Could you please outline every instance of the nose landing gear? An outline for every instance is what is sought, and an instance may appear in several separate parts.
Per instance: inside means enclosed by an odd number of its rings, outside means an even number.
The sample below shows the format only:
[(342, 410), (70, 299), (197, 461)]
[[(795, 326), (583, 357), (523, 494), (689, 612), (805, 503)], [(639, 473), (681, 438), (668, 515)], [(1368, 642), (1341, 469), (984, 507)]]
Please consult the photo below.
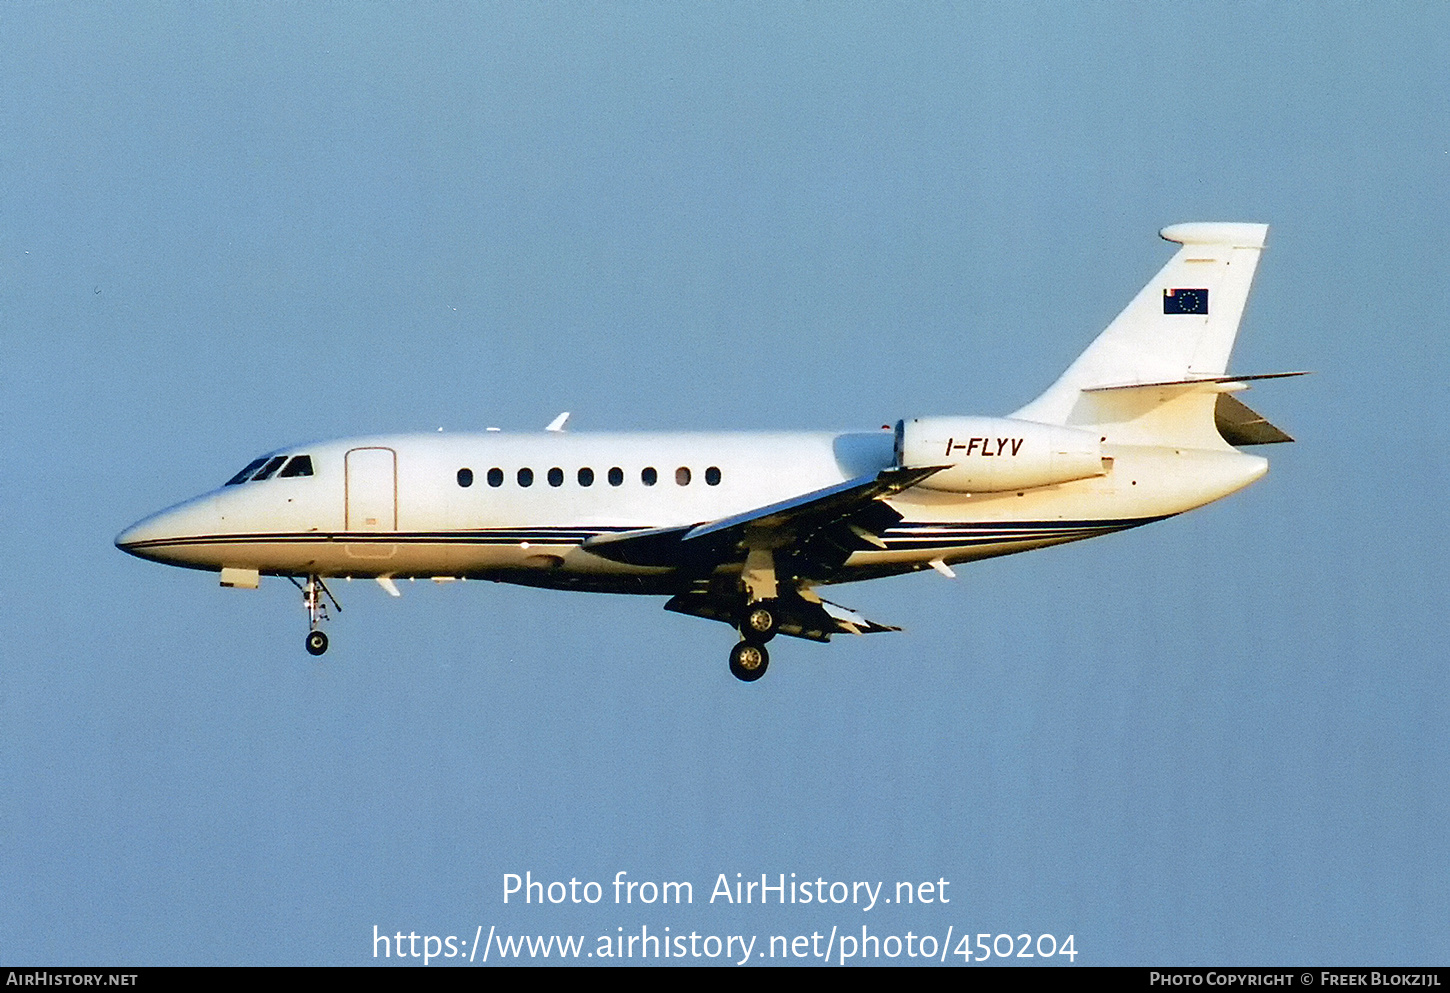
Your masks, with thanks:
[(327, 651), (329, 641), (325, 633), (320, 630), (320, 624), (329, 619), (327, 601), (340, 613), (342, 609), (331, 592), (326, 586), (321, 577), (315, 574), (309, 574), (305, 584), (290, 576), (289, 580), (302, 591), (304, 605), (308, 612), (309, 622), (309, 632), (305, 640), (305, 646), (308, 653), (314, 656), (320, 656)]

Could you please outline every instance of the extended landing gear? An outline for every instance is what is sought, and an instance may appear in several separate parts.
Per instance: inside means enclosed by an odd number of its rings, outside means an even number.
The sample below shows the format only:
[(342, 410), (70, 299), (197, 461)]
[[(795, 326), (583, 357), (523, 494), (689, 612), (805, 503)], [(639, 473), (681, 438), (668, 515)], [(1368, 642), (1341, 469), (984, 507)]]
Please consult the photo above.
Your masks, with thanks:
[(764, 599), (748, 603), (740, 616), (739, 627), (743, 640), (731, 651), (729, 659), (730, 671), (736, 678), (746, 682), (753, 682), (763, 676), (769, 664), (769, 655), (764, 645), (779, 631), (780, 615), (778, 602), (773, 599)]
[(329, 640), (324, 632), (319, 629), (320, 624), (329, 619), (327, 604), (328, 600), (339, 613), (342, 609), (325, 584), (320, 576), (313, 574), (307, 577), (306, 583), (299, 583), (295, 577), (288, 577), (290, 581), (302, 591), (304, 605), (308, 612), (309, 622), (309, 632), (305, 640), (305, 646), (308, 653), (314, 656), (320, 656), (327, 651)]
[(769, 656), (764, 644), (775, 636), (779, 628), (779, 613), (775, 600), (763, 600), (747, 605), (741, 617), (739, 625), (743, 640), (731, 651), (729, 659), (730, 672), (741, 681), (752, 682), (764, 675), (769, 663)]
[(773, 549), (768, 543), (762, 543), (749, 548), (741, 573), (741, 582), (744, 588), (744, 606), (740, 613), (738, 626), (743, 640), (732, 649), (729, 659), (730, 672), (741, 681), (752, 682), (762, 677), (768, 667), (769, 657), (765, 644), (779, 631), (781, 616)]
[(776, 600), (761, 600), (747, 605), (740, 622), (739, 628), (744, 639), (762, 645), (775, 636), (779, 627), (779, 610)]
[(746, 682), (752, 682), (762, 677), (768, 668), (769, 656), (763, 644), (747, 640), (738, 643), (730, 653), (729, 662), (730, 671), (736, 678)]

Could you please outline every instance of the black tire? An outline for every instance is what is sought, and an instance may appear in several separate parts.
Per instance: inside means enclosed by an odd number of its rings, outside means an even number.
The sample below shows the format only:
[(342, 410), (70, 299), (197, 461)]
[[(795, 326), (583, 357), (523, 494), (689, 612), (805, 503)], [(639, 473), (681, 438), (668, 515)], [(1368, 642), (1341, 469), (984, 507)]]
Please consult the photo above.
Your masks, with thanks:
[(308, 653), (314, 656), (320, 656), (326, 652), (328, 647), (328, 639), (325, 633), (319, 630), (312, 630), (307, 636), (305, 642), (306, 649)]
[(729, 662), (730, 671), (738, 679), (745, 682), (752, 682), (761, 678), (766, 672), (769, 662), (768, 652), (762, 644), (749, 641), (742, 641), (735, 646), (730, 653)]
[(778, 604), (773, 600), (763, 600), (747, 605), (741, 617), (739, 628), (744, 639), (762, 645), (774, 637), (779, 628), (780, 614)]

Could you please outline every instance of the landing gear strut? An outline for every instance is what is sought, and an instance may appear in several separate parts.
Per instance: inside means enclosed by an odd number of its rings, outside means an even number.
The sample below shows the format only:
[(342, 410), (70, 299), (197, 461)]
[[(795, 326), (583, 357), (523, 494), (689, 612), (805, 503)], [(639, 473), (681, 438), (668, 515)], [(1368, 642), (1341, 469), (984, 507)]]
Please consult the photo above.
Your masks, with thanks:
[(746, 640), (738, 643), (730, 653), (729, 662), (730, 671), (736, 678), (746, 682), (752, 682), (764, 676), (769, 663), (769, 655), (763, 644)]
[(763, 676), (769, 664), (769, 655), (764, 645), (779, 631), (780, 618), (777, 577), (772, 546), (762, 543), (749, 548), (742, 570), (741, 579), (745, 594), (745, 605), (739, 616), (739, 628), (743, 640), (732, 649), (729, 659), (730, 671), (736, 678), (746, 682), (753, 682)]
[(305, 640), (305, 646), (308, 653), (314, 656), (320, 656), (326, 652), (329, 643), (326, 634), (320, 630), (320, 624), (329, 619), (327, 601), (340, 613), (342, 609), (319, 575), (309, 574), (305, 584), (299, 583), (295, 577), (288, 577), (290, 581), (302, 591), (304, 605), (308, 612), (309, 622), (309, 632)]

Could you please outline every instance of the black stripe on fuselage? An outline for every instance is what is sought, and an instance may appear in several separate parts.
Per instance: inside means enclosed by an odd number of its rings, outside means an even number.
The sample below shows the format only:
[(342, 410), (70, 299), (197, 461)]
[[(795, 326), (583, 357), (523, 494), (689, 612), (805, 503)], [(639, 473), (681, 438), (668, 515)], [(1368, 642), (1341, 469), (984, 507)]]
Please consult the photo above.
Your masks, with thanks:
[(548, 544), (578, 544), (594, 535), (626, 532), (639, 529), (630, 527), (592, 527), (588, 528), (530, 528), (412, 532), (295, 532), (210, 534), (156, 539), (127, 543), (124, 547), (131, 549), (163, 548), (181, 545), (275, 543), (298, 544), (325, 543), (410, 543), (425, 544), (452, 543), (475, 544), (517, 544), (521, 542)]
[[(621, 534), (641, 529), (633, 527), (547, 527), (405, 532), (297, 532), (210, 534), (173, 537), (126, 543), (127, 551), (183, 546), (245, 544), (346, 544), (501, 545), (535, 544), (544, 545), (576, 545), (599, 534)], [(1076, 521), (965, 522), (904, 522), (888, 529), (880, 536), (889, 550), (945, 549), (993, 544), (1029, 543), (1087, 538), (1149, 524), (1173, 515), (1161, 515), (1143, 518)]]
[(989, 545), (1044, 542), (1085, 539), (1156, 522), (1172, 515), (1160, 515), (1146, 518), (1108, 520), (945, 523), (905, 523), (886, 530), (881, 536), (889, 550), (937, 549), (962, 548)]

